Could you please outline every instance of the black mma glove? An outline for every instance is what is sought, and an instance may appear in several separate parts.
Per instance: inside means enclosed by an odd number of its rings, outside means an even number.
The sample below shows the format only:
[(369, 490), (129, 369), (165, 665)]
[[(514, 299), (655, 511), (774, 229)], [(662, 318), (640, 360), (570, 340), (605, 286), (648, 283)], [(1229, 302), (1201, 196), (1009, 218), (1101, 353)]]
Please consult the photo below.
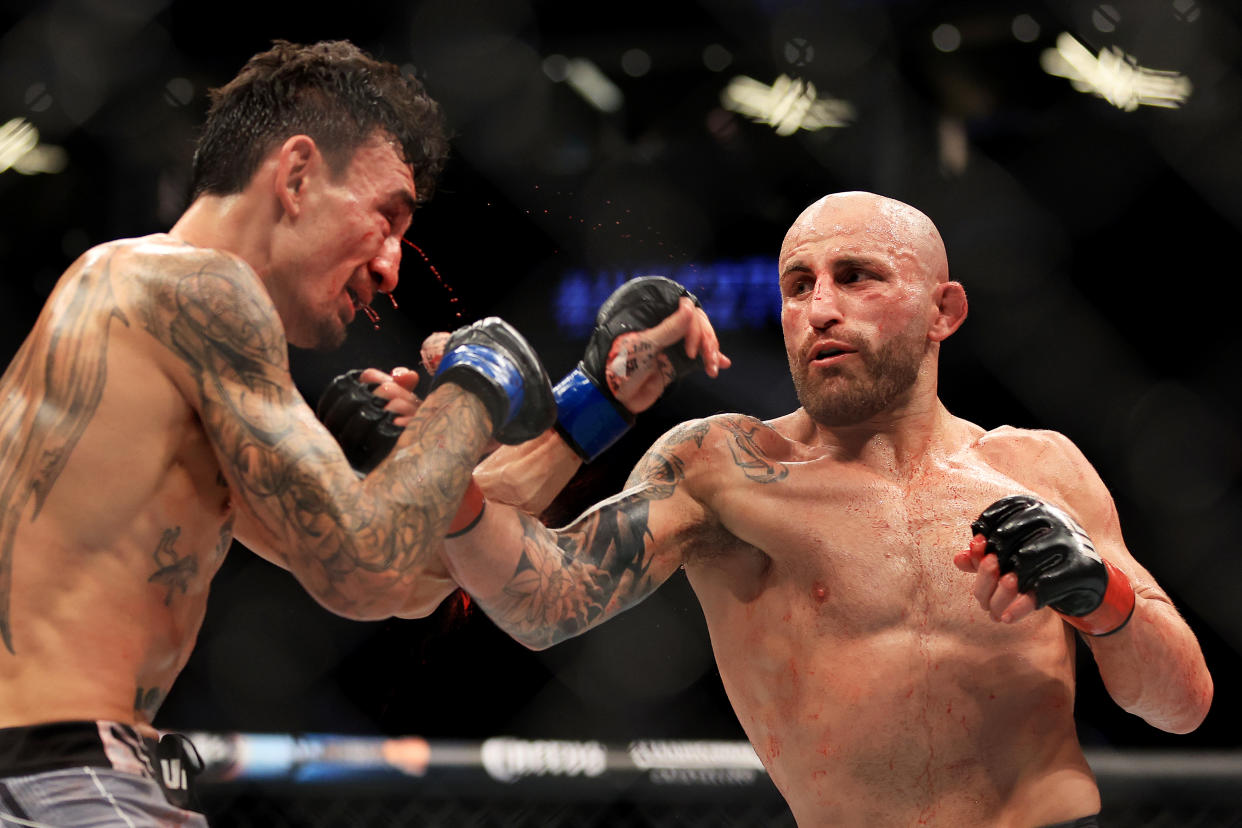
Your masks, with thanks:
[[(621, 334), (653, 328), (676, 311), (681, 297), (688, 297), (700, 308), (699, 300), (676, 281), (659, 276), (648, 276), (630, 280), (616, 289), (600, 308), (582, 360), (554, 389), (557, 408), (557, 430), (569, 445), (586, 461), (591, 461), (623, 435), (634, 424), (634, 415), (616, 399), (606, 381), (606, 368), (613, 343)], [(688, 358), (680, 341), (664, 349), (678, 380), (702, 364), (701, 358)]]
[(335, 377), (320, 398), (315, 413), (340, 444), (351, 466), (363, 475), (370, 472), (392, 449), (404, 429), (395, 425), (393, 413), (383, 410), (388, 401), (374, 394), (377, 383), (363, 383), (359, 378), (363, 371), (355, 369)]
[(556, 416), (556, 407), (550, 382), (538, 356), (516, 329), (497, 317), (489, 317), (454, 331), (446, 345), (445, 353), (431, 382), (429, 394), (445, 382), (455, 383), (484, 402), (492, 421), (495, 439), (503, 444), (516, 445), (538, 436), (552, 426)]
[(994, 502), (971, 524), (972, 531), (986, 540), (986, 553), (996, 554), (1001, 574), (1016, 572), (1019, 592), (1033, 592), (1038, 607), (1049, 606), (1073, 626), (1090, 635), (1107, 635), (1124, 627), (1133, 613), (1136, 597), (1126, 575), (1100, 557), (1084, 530), (1064, 511), (1031, 495), (1012, 495)]

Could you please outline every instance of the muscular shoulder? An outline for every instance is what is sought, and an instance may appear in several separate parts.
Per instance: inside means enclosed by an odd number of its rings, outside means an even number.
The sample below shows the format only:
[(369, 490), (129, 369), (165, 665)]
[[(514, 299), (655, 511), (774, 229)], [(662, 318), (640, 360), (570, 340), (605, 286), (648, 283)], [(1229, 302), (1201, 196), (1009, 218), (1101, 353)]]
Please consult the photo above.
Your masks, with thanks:
[(726, 452), (740, 440), (752, 444), (757, 451), (775, 456), (785, 455), (793, 445), (770, 425), (752, 416), (734, 413), (727, 413), (684, 422), (665, 433), (652, 448), (666, 452), (675, 452), (687, 460), (693, 454), (704, 460), (717, 453)]
[(1091, 464), (1079, 448), (1065, 435), (1052, 430), (1019, 428), (1004, 426), (983, 433), (973, 445), (984, 460), (999, 471), (1029, 487), (1036, 492), (1055, 497), (1065, 503), (1081, 502), (1084, 497), (1094, 501), (1106, 495), (1103, 484)]
[(95, 247), (76, 262), (71, 272), (80, 270), (88, 281), (109, 285), (118, 311), (125, 316), (129, 330), (147, 335), (128, 338), (129, 354), (142, 353), (153, 360), (190, 400), (196, 400), (201, 387), (218, 384), (220, 378), (251, 375), (269, 370), (287, 371), (288, 352), (282, 325), (270, 298), (255, 272), (241, 258), (222, 250), (192, 246), (163, 233), (140, 238), (119, 240)]
[(190, 246), (163, 234), (126, 242), (118, 262), (133, 287), (130, 295), (144, 328), (174, 355), (197, 371), (203, 368), (207, 358), (284, 363), (287, 352), (283, 328), (272, 301), (253, 269), (238, 257), (222, 250)]
[(1006, 466), (1015, 465), (1025, 466), (1048, 463), (1058, 466), (1067, 463), (1076, 463), (1082, 454), (1066, 436), (1058, 432), (1044, 429), (1025, 429), (1006, 425), (984, 432), (978, 436), (974, 443), (975, 448), (987, 459)]
[(154, 295), (162, 302), (175, 307), (184, 308), (207, 302), (217, 306), (241, 301), (240, 310), (265, 314), (274, 313), (271, 301), (253, 269), (237, 256), (224, 250), (196, 247), (179, 241), (164, 233), (140, 238), (114, 242), (95, 249), (111, 260), (111, 269), (136, 288), (141, 295)]
[(632, 473), (628, 486), (644, 480), (667, 479), (685, 480), (692, 488), (700, 490), (720, 481), (723, 470), (740, 465), (764, 465), (788, 458), (793, 444), (769, 425), (752, 416), (729, 413), (685, 422), (669, 430), (649, 450)]

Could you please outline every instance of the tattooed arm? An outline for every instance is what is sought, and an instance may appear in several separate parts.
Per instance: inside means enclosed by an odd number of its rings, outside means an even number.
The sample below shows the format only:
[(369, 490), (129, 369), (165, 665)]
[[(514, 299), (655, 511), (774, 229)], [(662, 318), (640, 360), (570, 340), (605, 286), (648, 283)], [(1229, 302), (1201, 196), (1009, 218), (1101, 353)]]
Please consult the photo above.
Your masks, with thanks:
[(199, 416), (233, 494), (239, 540), (262, 555), (288, 568), (318, 601), (335, 612), (355, 618), (385, 618), (400, 609), (456, 509), (473, 467), (491, 435), (490, 421), (480, 401), (451, 384), (428, 396), (387, 464), (359, 482), (340, 449), (299, 394), (290, 376), (282, 324), (268, 295), (251, 269), (228, 255), (205, 251), (174, 257), (150, 291), (142, 326), (166, 348), (164, 364)]
[(500, 627), (529, 648), (541, 649), (578, 634), (641, 601), (674, 573), (703, 528), (716, 519), (693, 493), (696, 483), (710, 473), (710, 463), (702, 444), (710, 426), (704, 421), (693, 421), (670, 431), (647, 452), (627, 481), (626, 491), (593, 507), (566, 528), (551, 531), (533, 517), (505, 504), (489, 503), (478, 526), (464, 535), (445, 541), (445, 562), (456, 580)]

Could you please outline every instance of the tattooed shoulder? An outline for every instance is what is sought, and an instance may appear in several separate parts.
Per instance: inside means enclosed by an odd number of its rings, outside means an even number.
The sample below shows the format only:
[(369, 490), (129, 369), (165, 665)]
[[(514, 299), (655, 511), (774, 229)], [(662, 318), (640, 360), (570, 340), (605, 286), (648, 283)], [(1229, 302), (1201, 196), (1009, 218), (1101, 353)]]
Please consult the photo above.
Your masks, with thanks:
[(741, 470), (748, 480), (765, 484), (778, 482), (788, 477), (788, 467), (778, 459), (772, 458), (762, 445), (764, 440), (779, 436), (769, 425), (754, 417), (743, 415), (731, 415), (717, 420), (721, 429), (728, 434), (727, 444), (734, 466)]
[(694, 420), (676, 426), (664, 435), (643, 455), (626, 483), (626, 489), (644, 482), (653, 488), (651, 494), (658, 498), (668, 497), (676, 486), (685, 476), (686, 456), (703, 447), (704, 441), (710, 429), (710, 424), (705, 420)]
[(200, 379), (226, 365), (243, 375), (260, 366), (286, 367), (287, 349), (282, 325), (271, 299), (252, 270), (240, 260), (220, 252), (193, 249), (189, 252), (169, 255), (148, 273), (148, 298), (143, 309), (143, 322), (148, 332), (186, 362)]

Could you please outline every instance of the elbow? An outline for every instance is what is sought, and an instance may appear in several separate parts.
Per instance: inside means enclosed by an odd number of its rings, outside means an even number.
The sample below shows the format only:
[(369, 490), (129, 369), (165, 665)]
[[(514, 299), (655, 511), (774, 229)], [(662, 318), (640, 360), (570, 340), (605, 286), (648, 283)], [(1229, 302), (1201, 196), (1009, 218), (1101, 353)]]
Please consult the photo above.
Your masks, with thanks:
[(399, 579), (389, 573), (374, 573), (368, 578), (353, 578), (345, 582), (330, 583), (308, 590), (317, 602), (335, 615), (355, 621), (380, 621), (393, 617), (408, 607), (409, 603), (403, 596), (409, 591), (408, 583), (403, 587)]
[(1193, 693), (1193, 697), (1190, 701), (1183, 716), (1176, 722), (1174, 727), (1169, 729), (1169, 732), (1183, 735), (1194, 731), (1204, 722), (1210, 710), (1214, 695), (1214, 685), (1210, 676), (1205, 674), (1202, 680), (1196, 683)]
[(528, 649), (536, 652), (546, 650), (585, 631), (586, 629), (568, 630), (558, 626), (552, 626), (543, 628), (521, 631), (510, 630), (510, 635), (517, 641)]
[(539, 640), (519, 637), (515, 639), (530, 651), (540, 652), (548, 649), (557, 642), (553, 640)]
[(1189, 734), (1201, 726), (1209, 713), (1214, 695), (1214, 687), (1211, 677), (1205, 674), (1192, 683), (1178, 710), (1170, 715), (1148, 717), (1149, 723), (1160, 729), (1173, 734), (1182, 735)]

